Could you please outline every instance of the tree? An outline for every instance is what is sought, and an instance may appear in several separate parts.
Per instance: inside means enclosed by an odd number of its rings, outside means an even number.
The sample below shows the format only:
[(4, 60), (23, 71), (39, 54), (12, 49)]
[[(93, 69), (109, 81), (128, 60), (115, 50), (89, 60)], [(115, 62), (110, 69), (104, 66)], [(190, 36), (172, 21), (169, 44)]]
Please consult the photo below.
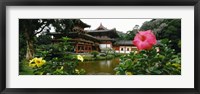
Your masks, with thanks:
[(69, 31), (70, 31), (73, 26), (73, 20), (76, 20), (74, 19), (20, 19), (19, 22), (19, 30), (24, 36), (26, 40), (26, 59), (29, 60), (33, 58), (34, 56), (34, 39), (36, 36), (36, 35), (40, 34), (45, 31), (48, 31), (52, 28), (50, 27), (54, 27), (57, 33), (58, 32), (65, 33)]
[(139, 29), (138, 30), (139, 25), (135, 25), (133, 28), (133, 30), (126, 31), (128, 32), (126, 34), (124, 40), (133, 40), (134, 37), (137, 33)]
[(163, 39), (167, 39), (171, 40), (171, 43), (168, 45), (177, 51), (175, 52), (180, 52), (181, 50), (180, 46), (181, 36), (181, 19), (152, 19), (154, 20), (144, 22), (140, 29), (140, 31), (147, 30), (153, 30), (154, 34), (155, 34), (157, 39), (159, 40)]
[(36, 45), (46, 45), (51, 44), (52, 40), (51, 36), (50, 36), (46, 34), (42, 34), (36, 38)]
[(55, 19), (53, 23), (52, 24), (52, 25), (55, 29), (56, 32), (61, 32), (59, 33), (65, 34), (71, 31), (74, 26), (74, 22), (77, 20), (80, 20), (78, 19)]
[(25, 57), (26, 53), (26, 42), (24, 34), (21, 32), (19, 32), (19, 49), (20, 47), (19, 54), (19, 59), (20, 61)]
[(50, 23), (50, 20), (40, 19), (20, 19), (19, 22), (19, 30), (21, 33), (22, 31), (26, 40), (27, 49), (26, 50), (26, 59), (29, 60), (33, 58), (34, 56), (34, 49), (33, 45), (34, 39), (35, 36), (40, 33), (45, 29), (49, 29), (48, 27)]

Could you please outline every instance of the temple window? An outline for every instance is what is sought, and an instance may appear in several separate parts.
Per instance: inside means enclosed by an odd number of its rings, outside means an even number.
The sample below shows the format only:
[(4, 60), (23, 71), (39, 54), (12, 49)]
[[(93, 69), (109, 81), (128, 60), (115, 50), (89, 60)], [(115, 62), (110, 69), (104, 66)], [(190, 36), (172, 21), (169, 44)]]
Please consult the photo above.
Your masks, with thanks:
[(127, 51), (129, 51), (129, 48), (127, 48)]

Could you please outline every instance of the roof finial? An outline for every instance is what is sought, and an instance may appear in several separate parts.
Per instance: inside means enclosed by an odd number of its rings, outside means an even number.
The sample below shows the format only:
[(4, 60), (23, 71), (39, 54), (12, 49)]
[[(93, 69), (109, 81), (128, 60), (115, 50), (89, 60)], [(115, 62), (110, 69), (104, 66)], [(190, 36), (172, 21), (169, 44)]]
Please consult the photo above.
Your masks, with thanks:
[(95, 30), (109, 30), (107, 28), (102, 25), (102, 21), (100, 24), (100, 26)]

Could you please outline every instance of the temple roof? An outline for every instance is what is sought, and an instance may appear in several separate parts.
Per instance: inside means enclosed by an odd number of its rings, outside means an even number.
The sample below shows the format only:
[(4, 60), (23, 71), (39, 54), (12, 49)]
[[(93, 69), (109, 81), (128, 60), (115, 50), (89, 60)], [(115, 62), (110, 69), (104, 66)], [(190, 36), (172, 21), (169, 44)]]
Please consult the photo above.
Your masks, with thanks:
[[(131, 40), (119, 40), (115, 42), (114, 45), (121, 46), (134, 46), (133, 41)], [(158, 41), (157, 39), (157, 44), (155, 45), (160, 45), (161, 44), (159, 39)]]
[(116, 30), (116, 28), (115, 28), (108, 30), (109, 29), (105, 30), (88, 30), (87, 33), (93, 36), (107, 36), (111, 38), (118, 38), (119, 36)]
[(60, 38), (66, 36), (70, 38), (81, 38), (93, 41), (99, 41), (99, 39), (88, 34), (81, 33), (75, 32), (70, 32), (66, 34), (64, 34), (57, 32), (52, 32), (47, 35), (53, 35), (55, 37)]
[(67, 36), (71, 38), (81, 38), (93, 41), (100, 41), (98, 39), (88, 34), (79, 33), (75, 32), (70, 32)]
[(83, 22), (79, 19), (73, 19), (74, 24), (77, 25), (78, 25), (84, 28), (88, 27), (92, 27), (91, 26)]
[(115, 41), (115, 39), (107, 38), (97, 38), (98, 40), (105, 41)]
[(114, 45), (125, 46), (133, 46), (133, 44), (132, 40), (119, 40), (118, 42), (117, 40), (114, 44)]
[(94, 30), (109, 30), (107, 28), (102, 25), (102, 23), (99, 24), (101, 25)]

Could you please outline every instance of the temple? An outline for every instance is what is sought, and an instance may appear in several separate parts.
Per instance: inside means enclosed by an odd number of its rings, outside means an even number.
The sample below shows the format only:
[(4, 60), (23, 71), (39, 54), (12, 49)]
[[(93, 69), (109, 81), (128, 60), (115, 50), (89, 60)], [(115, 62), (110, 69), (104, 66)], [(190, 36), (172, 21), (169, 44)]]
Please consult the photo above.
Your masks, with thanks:
[(130, 53), (132, 51), (138, 50), (137, 49), (133, 44), (132, 40), (120, 40), (116, 42), (115, 41), (113, 48), (114, 49), (116, 53)]
[(54, 37), (54, 40), (58, 39), (62, 37), (66, 36), (70, 38), (69, 43), (70, 41), (70, 44), (74, 46), (74, 52), (77, 53), (86, 53), (90, 52), (94, 50), (98, 51), (100, 50), (99, 47), (99, 43), (100, 41), (96, 38), (88, 34), (87, 33), (84, 29), (85, 28), (90, 27), (90, 25), (88, 25), (80, 20), (77, 19), (72, 21), (74, 21), (74, 26), (71, 31), (64, 34), (62, 33), (55, 32), (53, 33), (48, 34), (51, 35)]
[(116, 28), (110, 29), (108, 29), (101, 24), (100, 25), (100, 26), (93, 30), (85, 30), (83, 29), (87, 28), (91, 26), (83, 22), (79, 19), (74, 19), (73, 21), (74, 25), (71, 31), (66, 33), (52, 32), (48, 35), (52, 35), (53, 37), (53, 39), (56, 43), (56, 40), (65, 36), (69, 37), (71, 39), (69, 40), (70, 44), (74, 46), (74, 53), (87, 53), (93, 51), (97, 51), (102, 52), (102, 50), (107, 49), (111, 49), (118, 53), (129, 53), (134, 50), (136, 50), (136, 48), (132, 43), (132, 41), (118, 40), (119, 36), (117, 32)]
[(112, 50), (113, 44), (115, 41), (116, 43), (116, 39), (120, 37), (119, 36), (117, 33), (116, 28), (110, 29), (108, 29), (101, 24), (99, 24), (101, 25), (94, 30), (91, 30), (87, 31), (87, 33), (93, 36), (99, 40), (100, 41), (99, 46), (99, 47), (101, 50), (107, 48), (111, 48)]

